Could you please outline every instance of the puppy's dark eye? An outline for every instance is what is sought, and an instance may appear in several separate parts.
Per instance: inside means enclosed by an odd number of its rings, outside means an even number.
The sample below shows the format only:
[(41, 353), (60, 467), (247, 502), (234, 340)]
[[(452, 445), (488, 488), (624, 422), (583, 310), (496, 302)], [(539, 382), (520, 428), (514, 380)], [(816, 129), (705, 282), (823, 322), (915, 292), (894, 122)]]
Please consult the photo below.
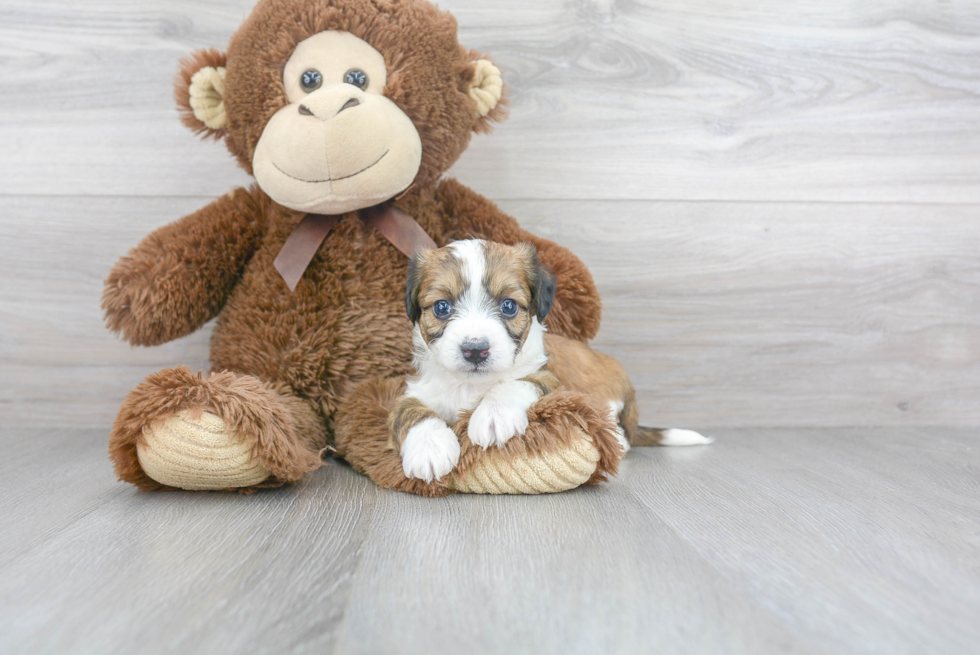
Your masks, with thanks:
[(444, 300), (440, 300), (433, 304), (432, 309), (434, 315), (438, 318), (443, 319), (448, 317), (452, 313), (453, 309), (451, 304)]
[(501, 303), (500, 307), (500, 311), (502, 315), (508, 318), (512, 318), (517, 315), (518, 309), (518, 305), (514, 300), (510, 299), (506, 299)]
[(303, 73), (300, 80), (303, 90), (307, 92), (311, 92), (319, 88), (322, 84), (323, 79), (321, 73), (313, 68)]
[(344, 78), (344, 82), (358, 87), (364, 89), (368, 84), (368, 77), (363, 71), (356, 69), (352, 69), (345, 74)]

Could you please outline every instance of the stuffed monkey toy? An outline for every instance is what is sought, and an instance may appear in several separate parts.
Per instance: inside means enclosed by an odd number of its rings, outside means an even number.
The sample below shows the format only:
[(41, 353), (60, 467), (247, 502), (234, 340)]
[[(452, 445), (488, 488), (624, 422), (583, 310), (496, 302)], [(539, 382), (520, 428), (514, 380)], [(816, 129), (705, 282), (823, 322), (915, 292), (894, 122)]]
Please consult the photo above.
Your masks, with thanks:
[(256, 179), (252, 187), (235, 189), (196, 212), (153, 232), (113, 267), (106, 281), (102, 303), (108, 327), (134, 345), (153, 346), (187, 335), (217, 316), (211, 344), (212, 373), (203, 376), (181, 366), (153, 373), (127, 396), (111, 429), (109, 449), (118, 477), (142, 489), (249, 490), (294, 482), (322, 465), (321, 456), (330, 449), (382, 486), (430, 496), (456, 492), (541, 493), (600, 481), (616, 471), (621, 452), (602, 408), (585, 396), (560, 390), (541, 398), (529, 411), (529, 428), (502, 447), (478, 448), (467, 442), (465, 418), (457, 426), (463, 452), (453, 473), (430, 483), (404, 477), (399, 455), (387, 447), (386, 419), (411, 370), (411, 324), (405, 314), (404, 295), (408, 257), (414, 249), (466, 238), (532, 243), (556, 278), (558, 291), (546, 325), (552, 332), (580, 340), (592, 338), (599, 328), (601, 302), (587, 267), (566, 249), (530, 234), (488, 200), (443, 175), (464, 151), (471, 137), (504, 117), (504, 87), (498, 69), (487, 59), (458, 44), (455, 18), (423, 0), (260, 0), (224, 52), (198, 51), (182, 61), (175, 88), (184, 123), (197, 133), (223, 140), (240, 166)]

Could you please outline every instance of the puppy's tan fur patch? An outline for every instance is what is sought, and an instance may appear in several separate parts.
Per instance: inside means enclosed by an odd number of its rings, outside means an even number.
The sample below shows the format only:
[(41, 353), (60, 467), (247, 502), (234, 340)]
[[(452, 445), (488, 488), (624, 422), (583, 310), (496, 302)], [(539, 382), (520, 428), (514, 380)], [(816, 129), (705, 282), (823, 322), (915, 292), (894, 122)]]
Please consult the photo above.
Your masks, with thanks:
[(429, 418), (438, 418), (437, 414), (418, 399), (406, 396), (401, 396), (389, 414), (387, 423), (389, 435), (388, 449), (399, 452), (411, 428)]
[(540, 396), (544, 396), (556, 390), (560, 385), (559, 381), (549, 370), (541, 370), (521, 379), (521, 381), (529, 382), (535, 386), (539, 392)]
[(607, 402), (623, 402), (623, 408), (617, 418), (629, 442), (632, 444), (637, 431), (638, 415), (634, 388), (622, 366), (613, 358), (589, 348), (585, 343), (552, 334), (546, 333), (544, 337), (545, 349), (548, 355), (547, 370), (554, 375), (562, 387), (591, 396)]
[(425, 342), (429, 343), (440, 336), (446, 327), (446, 322), (435, 317), (431, 310), (432, 305), (442, 299), (453, 301), (461, 296), (465, 292), (467, 284), (464, 273), (462, 261), (447, 247), (422, 253), (414, 259), (409, 274), (409, 283), (407, 289), (407, 303), (410, 308), (409, 317), (418, 324)]
[(484, 254), (486, 265), (483, 284), (489, 296), (498, 303), (507, 298), (514, 300), (518, 304), (519, 310), (513, 318), (501, 317), (507, 330), (519, 350), (523, 345), (529, 332), (534, 309), (532, 305), (534, 299), (533, 288), (538, 267), (536, 253), (533, 247), (527, 244), (520, 244), (512, 247), (490, 242), (484, 245)]

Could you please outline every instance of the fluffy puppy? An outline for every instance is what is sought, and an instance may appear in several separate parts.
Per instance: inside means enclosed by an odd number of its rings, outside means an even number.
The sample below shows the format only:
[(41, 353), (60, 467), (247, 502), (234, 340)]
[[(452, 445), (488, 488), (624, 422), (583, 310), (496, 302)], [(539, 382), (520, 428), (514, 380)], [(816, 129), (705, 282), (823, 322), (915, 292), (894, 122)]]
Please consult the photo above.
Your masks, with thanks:
[(634, 388), (619, 363), (578, 341), (548, 334), (541, 323), (552, 307), (555, 291), (554, 278), (539, 262), (533, 245), (510, 246), (479, 240), (465, 240), (440, 249), (418, 253), (411, 263), (406, 291), (406, 309), (413, 326), (415, 376), (408, 381), (406, 391), (389, 415), (389, 447), (400, 452), (406, 476), (431, 481), (453, 471), (460, 454), (459, 442), (451, 427), (464, 411), (472, 410), (467, 433), (471, 443), (486, 448), (502, 445), (528, 428), (527, 411), (540, 397), (561, 386), (600, 398), (609, 408), (611, 425), (625, 452), (632, 445), (694, 445), (711, 441), (689, 430), (656, 430), (638, 427)]

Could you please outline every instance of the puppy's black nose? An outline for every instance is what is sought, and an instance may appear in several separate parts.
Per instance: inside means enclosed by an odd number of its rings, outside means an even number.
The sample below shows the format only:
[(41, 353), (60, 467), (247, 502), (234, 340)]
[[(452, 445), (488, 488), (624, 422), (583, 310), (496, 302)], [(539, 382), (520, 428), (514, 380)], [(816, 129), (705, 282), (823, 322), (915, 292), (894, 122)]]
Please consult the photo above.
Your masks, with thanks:
[(486, 339), (478, 341), (474, 340), (463, 342), (461, 348), (464, 359), (472, 363), (477, 364), (481, 363), (489, 357), (489, 341)]

